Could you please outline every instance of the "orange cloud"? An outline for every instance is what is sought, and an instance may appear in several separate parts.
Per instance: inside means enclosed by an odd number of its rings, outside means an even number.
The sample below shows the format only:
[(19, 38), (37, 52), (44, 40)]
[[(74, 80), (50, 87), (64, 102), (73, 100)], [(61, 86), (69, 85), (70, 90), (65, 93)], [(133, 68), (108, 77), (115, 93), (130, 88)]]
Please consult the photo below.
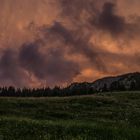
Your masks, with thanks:
[[(57, 84), (61, 85), (65, 85), (76, 81), (80, 82), (85, 81), (93, 81), (104, 76), (115, 75), (128, 72), (139, 71), (140, 67), (140, 50), (139, 48), (140, 42), (139, 38), (140, 34), (140, 13), (139, 8), (140, 2), (137, 0), (101, 0), (103, 1), (95, 0), (52, 0), (13, 0), (2, 0), (0, 7), (0, 69), (0, 85), (11, 85), (23, 87), (24, 86), (38, 87), (48, 85), (52, 86)], [(12, 69), (15, 70), (11, 72), (7, 69)]]

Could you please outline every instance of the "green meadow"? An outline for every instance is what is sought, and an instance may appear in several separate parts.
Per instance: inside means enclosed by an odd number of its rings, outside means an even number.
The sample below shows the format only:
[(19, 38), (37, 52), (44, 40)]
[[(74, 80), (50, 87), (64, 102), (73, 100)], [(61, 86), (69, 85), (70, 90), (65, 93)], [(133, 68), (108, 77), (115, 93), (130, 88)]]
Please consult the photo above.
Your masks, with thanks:
[(113, 93), (103, 93), (86, 96), (62, 97), (36, 98), (0, 98), (0, 140), (140, 140), (140, 92), (115, 92)]

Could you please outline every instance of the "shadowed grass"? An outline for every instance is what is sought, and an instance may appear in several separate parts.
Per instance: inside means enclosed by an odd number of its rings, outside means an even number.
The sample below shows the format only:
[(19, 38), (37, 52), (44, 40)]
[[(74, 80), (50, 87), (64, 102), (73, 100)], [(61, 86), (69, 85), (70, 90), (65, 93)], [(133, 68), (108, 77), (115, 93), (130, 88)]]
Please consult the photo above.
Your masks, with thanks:
[(121, 92), (119, 93), (106, 93), (98, 94), (90, 96), (81, 96), (58, 98), (60, 97), (50, 98), (0, 98), (0, 138), (2, 135), (4, 139), (9, 140), (133, 140), (139, 140), (140, 138), (140, 92)]

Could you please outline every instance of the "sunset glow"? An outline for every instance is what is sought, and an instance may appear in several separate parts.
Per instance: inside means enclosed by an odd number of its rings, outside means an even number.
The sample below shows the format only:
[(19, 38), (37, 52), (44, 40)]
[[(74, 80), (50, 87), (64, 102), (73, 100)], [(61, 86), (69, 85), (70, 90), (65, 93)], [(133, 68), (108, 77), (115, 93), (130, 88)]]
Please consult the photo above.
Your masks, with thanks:
[(60, 85), (65, 85), (74, 82), (93, 81), (99, 78), (106, 76), (122, 74), (124, 73), (140, 71), (140, 9), (139, 11), (140, 4), (140, 0), (63, 0), (0, 0), (0, 18), (1, 16), (0, 25), (0, 84), (3, 86), (30, 87), (36, 87)]

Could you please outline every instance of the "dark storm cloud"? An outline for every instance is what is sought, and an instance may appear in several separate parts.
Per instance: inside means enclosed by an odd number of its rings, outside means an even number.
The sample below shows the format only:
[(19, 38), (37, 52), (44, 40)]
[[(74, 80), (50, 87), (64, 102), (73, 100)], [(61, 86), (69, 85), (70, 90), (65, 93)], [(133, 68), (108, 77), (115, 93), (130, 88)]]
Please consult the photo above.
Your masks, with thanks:
[(35, 42), (36, 43), (25, 44), (21, 47), (19, 55), (19, 59), (22, 66), (24, 68), (34, 74), (38, 79), (45, 80), (50, 85), (71, 81), (75, 75), (79, 74), (79, 69), (78, 64), (70, 60), (68, 60), (65, 58), (64, 57), (63, 50), (54, 48), (47, 49), (47, 52), (44, 54), (39, 51), (39, 48), (40, 50), (42, 46)]
[[(103, 4), (102, 11), (93, 18), (92, 23), (91, 21), (92, 26), (94, 26), (98, 29), (109, 33), (114, 37), (120, 36), (124, 38), (124, 39), (130, 37), (128, 38), (132, 37), (131, 38), (135, 36), (140, 35), (140, 21), (136, 20), (135, 21), (132, 15), (131, 19), (132, 18), (130, 21), (127, 21), (126, 17), (117, 14), (117, 8), (118, 8), (116, 4), (111, 2), (107, 2)], [(136, 17), (139, 18), (139, 17), (140, 16)]]
[(46, 65), (45, 58), (39, 51), (39, 47), (38, 44), (32, 43), (28, 43), (30, 44), (25, 44), (21, 47), (19, 55), (19, 59), (21, 63), (22, 67), (23, 67), (28, 70), (34, 73), (37, 77), (43, 79), (41, 78), (45, 78), (46, 72), (45, 73), (46, 69)]
[[(67, 44), (72, 43), (73, 44), (74, 43), (74, 39), (71, 31), (70, 31), (59, 22), (54, 22), (54, 24), (53, 25), (49, 27), (45, 26), (46, 27), (42, 28), (41, 32), (43, 33), (43, 31), (46, 38), (47, 39), (48, 39), (47, 36), (49, 35), (56, 39), (64, 39), (63, 40), (66, 44), (69, 43)], [(56, 38), (55, 37), (56, 35)]]
[(47, 72), (49, 79), (48, 83), (49, 82), (54, 82), (54, 84), (57, 80), (59, 83), (59, 81), (64, 83), (68, 81), (72, 81), (74, 77), (80, 73), (80, 69), (77, 63), (76, 63), (72, 61), (68, 60), (64, 57), (63, 50), (62, 51), (59, 47), (59, 49), (53, 49), (55, 50), (51, 49), (49, 52), (49, 54), (47, 58)]
[(85, 35), (81, 33), (80, 34), (78, 30), (74, 31), (68, 29), (60, 23), (59, 22), (55, 22), (54, 25), (49, 28), (43, 28), (43, 33), (44, 31), (47, 37), (48, 33), (50, 35), (55, 39), (57, 38), (58, 39), (63, 41), (61, 42), (65, 43), (61, 45), (62, 48), (66, 48), (70, 53), (79, 54), (80, 54), (87, 58), (90, 62), (95, 68), (96, 69), (103, 71), (107, 71), (106, 70), (104, 63), (103, 63), (101, 58), (100, 58), (98, 53), (96, 49), (98, 48), (92, 44), (91, 44), (89, 40), (90, 40), (89, 36), (82, 37)]
[[(126, 18), (122, 15), (120, 15), (118, 14), (119, 8), (117, 4), (118, 1), (119, 3), (119, 0), (104, 0), (100, 1), (94, 0), (71, 0), (73, 1), (65, 0), (60, 0), (60, 2), (62, 10), (62, 15), (70, 21), (68, 22), (72, 22), (73, 23), (75, 27), (73, 28), (79, 28), (79, 30), (85, 28), (89, 28), (89, 31), (93, 30), (94, 33), (96, 31), (94, 30), (99, 30), (104, 31), (110, 33), (113, 37), (123, 35), (124, 39), (126, 37), (132, 37), (136, 34), (140, 35), (140, 31), (138, 31), (140, 28), (140, 22), (132, 19), (128, 22)], [(128, 34), (132, 34), (131, 36)]]
[[(104, 50), (103, 46), (98, 46), (95, 42), (91, 44), (90, 39), (95, 36), (96, 38), (96, 33), (101, 33), (98, 31), (103, 31), (106, 35), (106, 33), (110, 33), (112, 37), (115, 37), (117, 43), (118, 40), (118, 47), (120, 47), (119, 41), (121, 41), (119, 39), (123, 40), (123, 44), (128, 42), (128, 38), (131, 39), (133, 38), (131, 37), (135, 37), (140, 34), (139, 30), (140, 24), (138, 21), (135, 21), (131, 19), (130, 22), (125, 16), (120, 14), (118, 11), (120, 10), (117, 4), (118, 1), (114, 0), (105, 0), (101, 1), (93, 0), (75, 0), (71, 1), (67, 0), (61, 0), (62, 15), (67, 19), (69, 20), (73, 27), (73, 30), (68, 29), (68, 27), (64, 27), (61, 23), (54, 24), (50, 30), (54, 35), (54, 37), (57, 33), (58, 38), (63, 38), (66, 47), (66, 43), (70, 46), (70, 50), (74, 53), (78, 53), (89, 59), (89, 61), (91, 64), (92, 69), (96, 69), (101, 72), (108, 73), (114, 71), (116, 72), (118, 68), (119, 73), (124, 68), (123, 65), (126, 65), (126, 67), (134, 62), (135, 64), (137, 63), (139, 58), (134, 56), (135, 55), (115, 54), (110, 53), (112, 52), (104, 51)], [(120, 71), (119, 70), (118, 66), (114, 67), (114, 63), (121, 63), (122, 67)], [(89, 34), (85, 35), (84, 32), (89, 32)], [(132, 60), (128, 62), (130, 63), (126, 63), (127, 60)], [(122, 59), (124, 55), (125, 59)], [(135, 68), (133, 69), (136, 69), (136, 65), (134, 66)], [(130, 58), (132, 59), (127, 59)]]
[[(34, 85), (33, 81), (38, 84), (45, 80), (48, 85), (62, 84), (64, 83), (73, 82), (77, 77), (84, 76), (79, 81), (83, 80), (88, 81), (87, 77), (93, 78), (97, 78), (99, 74), (111, 74), (113, 73), (118, 74), (130, 69), (131, 70), (139, 70), (139, 64), (140, 60), (139, 51), (140, 21), (138, 5), (139, 5), (139, 1), (135, 0), (131, 1), (131, 0), (57, 0), (25, 0), (23, 1), (15, 0), (14, 6), (12, 0), (4, 0), (1, 5), (0, 12), (1, 17), (0, 26), (0, 49), (4, 49), (6, 50), (0, 53), (0, 84), (5, 85), (14, 84), (12, 85), (19, 86)], [(135, 14), (136, 15), (131, 15), (131, 11)], [(126, 7), (130, 7), (130, 9), (125, 9)], [(129, 6), (133, 4), (133, 8)], [(9, 47), (13, 49), (5, 49), (7, 48)], [(123, 47), (127, 44), (127, 47)]]
[(92, 15), (96, 14), (100, 11), (100, 7), (106, 2), (114, 2), (117, 0), (101, 0), (103, 1), (95, 0), (60, 0), (59, 2), (62, 9), (62, 15), (64, 16), (68, 16), (72, 18), (79, 19), (81, 14), (84, 12), (86, 12)]
[(8, 49), (6, 50), (2, 53), (2, 55), (0, 61), (0, 83), (3, 85), (8, 84), (6, 85), (10, 85), (19, 86), (19, 87), (24, 85), (27, 84), (26, 77), (25, 73), (22, 70), (19, 66), (19, 65), (16, 52), (14, 50)]
[(103, 30), (108, 31), (112, 34), (114, 35), (114, 34), (116, 35), (121, 33), (124, 32), (125, 26), (126, 26), (125, 19), (123, 17), (119, 16), (116, 14), (115, 13), (115, 4), (108, 2), (104, 4), (102, 12), (98, 15), (97, 19), (97, 23), (94, 24), (98, 27), (98, 28)]

